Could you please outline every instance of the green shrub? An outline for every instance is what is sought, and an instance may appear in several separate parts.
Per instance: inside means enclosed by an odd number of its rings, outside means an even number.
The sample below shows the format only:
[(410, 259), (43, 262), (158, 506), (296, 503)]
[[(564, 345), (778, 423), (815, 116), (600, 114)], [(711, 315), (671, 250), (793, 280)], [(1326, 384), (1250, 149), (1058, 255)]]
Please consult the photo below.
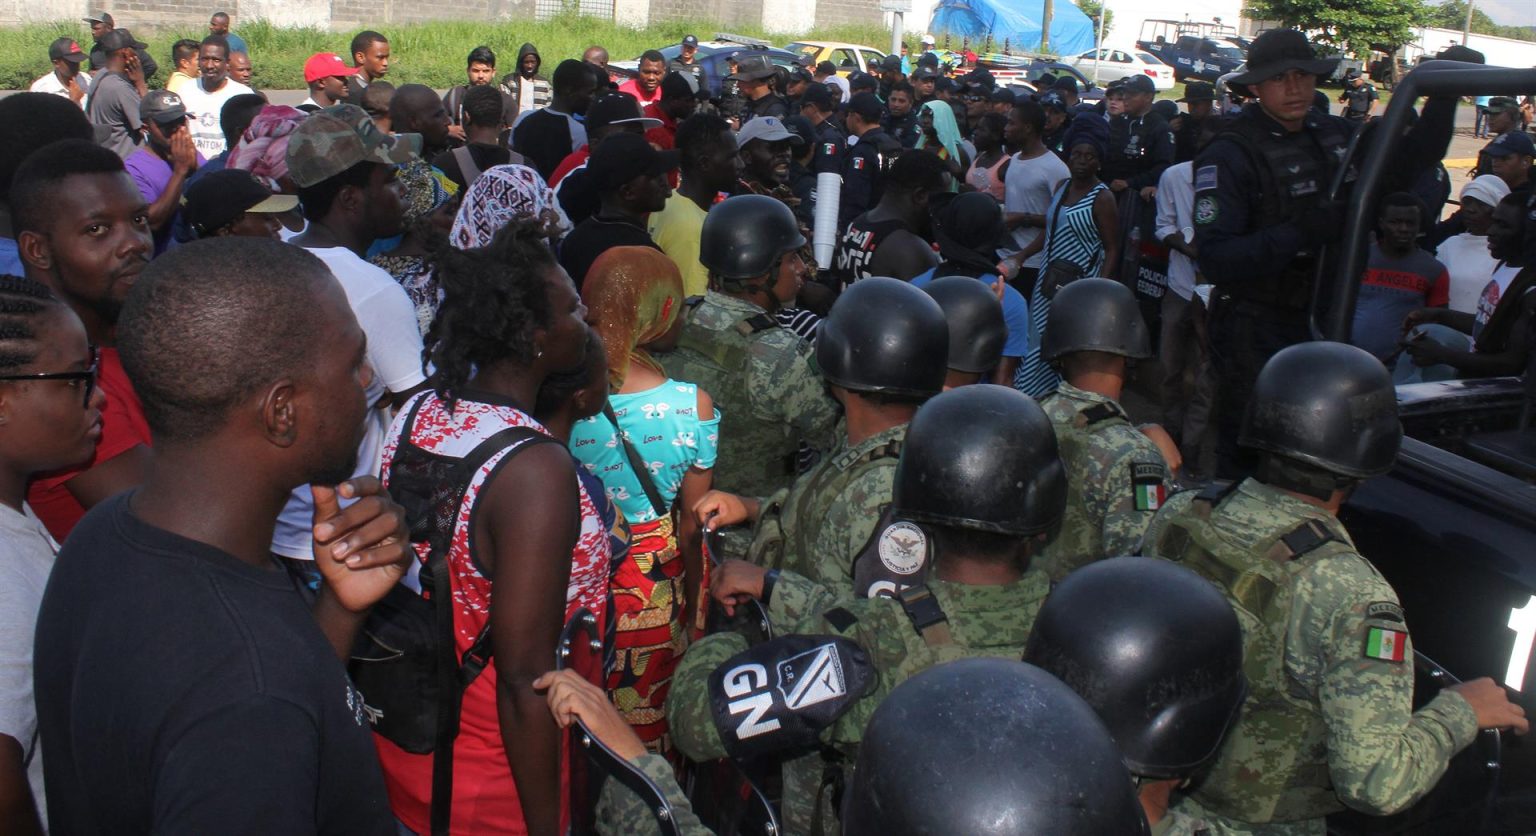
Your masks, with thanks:
[[(393, 26), (375, 26), (391, 39), (391, 64), (388, 80), (396, 84), (419, 82), (440, 89), (464, 82), (465, 57), (475, 46), (488, 45), (498, 54), (498, 71), (511, 73), (520, 44), (531, 41), (539, 48), (546, 76), (561, 59), (578, 58), (589, 45), (605, 45), (614, 61), (636, 58), (643, 51), (677, 42), (691, 32), (705, 41), (723, 28), (738, 34), (765, 39), (781, 45), (796, 39), (748, 27), (726, 27), (701, 21), (662, 23), (642, 29), (627, 28), (608, 21), (571, 16), (542, 21), (516, 20), (490, 24), (468, 21), (444, 21)], [(252, 53), (255, 86), (260, 89), (303, 89), (302, 65), (314, 52), (333, 51), (350, 60), (346, 53), (353, 31), (331, 32), (314, 28), (285, 28), (257, 21), (238, 24), (234, 30), (249, 43)], [(89, 52), (90, 37), (83, 24), (63, 22), (0, 29), (0, 89), (24, 89), (50, 69), (46, 49), (53, 38), (75, 36)], [(162, 85), (173, 69), (169, 48), (179, 38), (201, 39), (207, 31), (198, 27), (158, 30), (140, 27), (134, 34), (146, 43), (160, 70), (154, 81)], [(840, 26), (800, 38), (847, 41), (884, 49), (889, 47), (890, 33), (878, 26)]]

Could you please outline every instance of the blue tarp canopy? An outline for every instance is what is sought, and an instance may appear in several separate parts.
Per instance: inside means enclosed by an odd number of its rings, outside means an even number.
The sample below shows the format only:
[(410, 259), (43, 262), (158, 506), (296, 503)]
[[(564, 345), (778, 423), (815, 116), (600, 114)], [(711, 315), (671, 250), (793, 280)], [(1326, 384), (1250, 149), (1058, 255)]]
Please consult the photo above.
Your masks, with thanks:
[[(971, 48), (979, 51), (989, 33), (992, 39), (992, 50), (1002, 51), (1005, 39), (1010, 49), (1017, 51), (1034, 51), (1040, 48), (1042, 29), (1043, 0), (939, 0), (928, 30), (937, 35), (947, 33), (955, 38), (970, 37)], [(1093, 49), (1095, 45), (1095, 22), (1068, 0), (1054, 0), (1050, 35), (1048, 47), (1054, 53), (1064, 56), (1074, 56)]]

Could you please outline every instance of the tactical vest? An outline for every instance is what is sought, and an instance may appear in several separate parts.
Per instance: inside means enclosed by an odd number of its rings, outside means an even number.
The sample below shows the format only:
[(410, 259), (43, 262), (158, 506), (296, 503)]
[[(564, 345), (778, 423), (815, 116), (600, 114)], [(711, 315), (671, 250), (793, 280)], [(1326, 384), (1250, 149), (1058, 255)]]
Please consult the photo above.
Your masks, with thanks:
[[(869, 465), (883, 460), (900, 458), (902, 440), (894, 439), (865, 452), (847, 467), (840, 469), (836, 467), (836, 458), (824, 459), (821, 465), (801, 478), (804, 482), (789, 494), (782, 503), (764, 504), (747, 558), (750, 562), (769, 568), (787, 568), (809, 577), (805, 564), (799, 567), (786, 565), (786, 543), (792, 545), (793, 551), (789, 552), (805, 562), (810, 560), (815, 536), (820, 530), (820, 525), (811, 522), (826, 513), (826, 505), (845, 490)], [(786, 532), (784, 523), (790, 511), (794, 512), (792, 530)], [(851, 583), (853, 578), (850, 570), (847, 580)], [(879, 536), (878, 526), (872, 538)]]
[[(1047, 572), (1053, 582), (1058, 582), (1072, 571), (1104, 557), (1102, 525), (1091, 520), (1084, 490), (1085, 481), (1081, 475), (1081, 463), (1088, 454), (1088, 447), (1093, 434), (1121, 423), (1129, 425), (1124, 411), (1115, 403), (1099, 402), (1079, 410), (1070, 426), (1054, 425), (1061, 460), (1067, 469), (1067, 499), (1061, 523), (1055, 535), (1043, 548), (1034, 563)], [(1060, 396), (1053, 394), (1044, 400)]]
[[(753, 343), (778, 326), (773, 317), (765, 313), (743, 316), (723, 330), (711, 330), (696, 323), (691, 308), (675, 352), (663, 356), (662, 363), (669, 377), (692, 382), (709, 392), (722, 415), (718, 461), (725, 466), (716, 468), (716, 487), (740, 493), (771, 493), (761, 487), (768, 484), (785, 485), (793, 473), (797, 442), (794, 436), (777, 424), (769, 434), (744, 432), (743, 422), (756, 422), (747, 406), (751, 401), (747, 368)], [(771, 436), (772, 444), (765, 448), (761, 443), (765, 436)]]
[(1117, 179), (1127, 179), (1147, 171), (1150, 165), (1147, 157), (1157, 133), (1166, 133), (1170, 130), (1167, 121), (1158, 114), (1149, 111), (1139, 118), (1122, 114), (1111, 119), (1109, 123), (1109, 136), (1102, 180), (1107, 182)]
[[(1248, 221), (1252, 228), (1264, 228), (1291, 221), (1324, 202), (1350, 139), (1331, 119), (1316, 120), (1309, 116), (1303, 132), (1277, 134), (1247, 111), (1218, 135), (1242, 147), (1260, 177), (1260, 205), (1258, 213)], [(1307, 310), (1312, 299), (1318, 253), (1300, 250), (1279, 276), (1262, 280), (1242, 276), (1241, 280), (1221, 283), (1221, 291), (1239, 299), (1296, 310)], [(1353, 180), (1353, 165), (1348, 178)]]
[(1237, 488), (1235, 483), (1210, 486), (1159, 535), (1154, 552), (1187, 567), (1221, 587), (1234, 607), (1244, 633), (1244, 669), (1250, 688), (1239, 723), (1231, 730), (1214, 764), (1190, 793), (1203, 807), (1219, 815), (1251, 823), (1298, 821), (1318, 818), (1344, 808), (1332, 788), (1327, 759), (1327, 727), (1319, 707), (1291, 686), (1285, 670), (1285, 645), (1296, 576), (1324, 558), (1354, 549), (1316, 519), (1254, 533), (1252, 548), (1243, 548), (1221, 532), (1212, 521), (1224, 500)]

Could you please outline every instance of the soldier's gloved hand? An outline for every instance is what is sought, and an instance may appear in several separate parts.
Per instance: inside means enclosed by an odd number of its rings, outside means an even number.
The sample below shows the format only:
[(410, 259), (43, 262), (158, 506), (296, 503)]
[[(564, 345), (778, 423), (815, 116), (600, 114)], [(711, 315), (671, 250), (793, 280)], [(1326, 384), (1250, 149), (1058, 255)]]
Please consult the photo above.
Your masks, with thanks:
[(1295, 221), (1303, 236), (1305, 245), (1317, 246), (1336, 242), (1342, 238), (1344, 223), (1344, 207), (1342, 203), (1331, 201), (1325, 201), (1310, 209), (1303, 211)]
[(1519, 736), (1529, 731), (1529, 723), (1521, 706), (1510, 701), (1504, 689), (1490, 678), (1484, 677), (1452, 686), (1446, 689), (1457, 693), (1467, 701), (1476, 715), (1479, 729), (1511, 729)]

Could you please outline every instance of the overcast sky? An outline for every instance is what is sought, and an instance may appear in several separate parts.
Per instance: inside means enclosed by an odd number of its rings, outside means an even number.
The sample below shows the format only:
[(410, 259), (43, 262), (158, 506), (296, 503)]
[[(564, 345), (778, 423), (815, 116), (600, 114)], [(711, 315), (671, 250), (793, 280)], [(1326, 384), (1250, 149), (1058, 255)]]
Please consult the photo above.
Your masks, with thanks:
[(1536, 3), (1529, 0), (1474, 0), (1476, 8), (1480, 9), (1499, 25), (1536, 25)]

